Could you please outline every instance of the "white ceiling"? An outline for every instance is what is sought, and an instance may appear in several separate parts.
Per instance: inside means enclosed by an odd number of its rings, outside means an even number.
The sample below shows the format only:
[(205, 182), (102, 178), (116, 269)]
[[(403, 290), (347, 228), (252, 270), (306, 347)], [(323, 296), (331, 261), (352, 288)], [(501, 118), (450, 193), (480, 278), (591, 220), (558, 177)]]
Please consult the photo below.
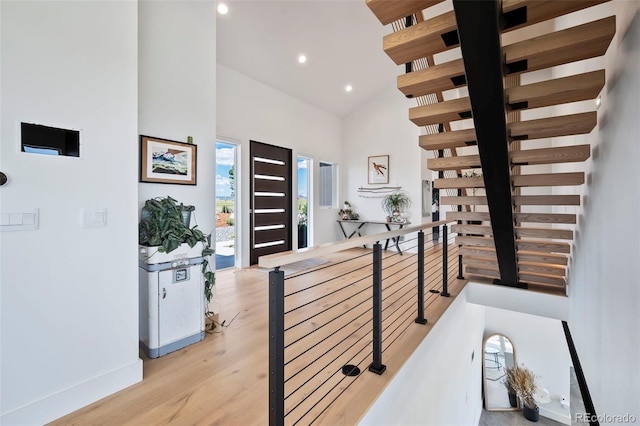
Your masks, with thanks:
[[(392, 29), (382, 25), (368, 8), (364, 0), (228, 0), (229, 11), (227, 15), (217, 17), (217, 62), (222, 65), (336, 115), (344, 116), (385, 87), (395, 83), (397, 75), (404, 72), (403, 67), (396, 66), (382, 50), (382, 37)], [(300, 65), (296, 59), (302, 52), (308, 57), (307, 64)], [(347, 83), (353, 85), (353, 91), (348, 93), (343, 89)]]

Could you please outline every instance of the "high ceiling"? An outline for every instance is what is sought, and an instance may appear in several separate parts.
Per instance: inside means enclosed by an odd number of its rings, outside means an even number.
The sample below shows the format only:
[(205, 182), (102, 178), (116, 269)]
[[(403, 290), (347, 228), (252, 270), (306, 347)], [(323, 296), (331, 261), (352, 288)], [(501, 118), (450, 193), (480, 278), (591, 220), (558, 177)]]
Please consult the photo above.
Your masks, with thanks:
[[(382, 36), (391, 31), (390, 27), (385, 28), (367, 7), (364, 0), (301, 0), (283, 1), (261, 0), (230, 0), (228, 15), (217, 16), (217, 62), (222, 65), (338, 116), (344, 116), (388, 85), (394, 84), (397, 75), (404, 72), (403, 67), (396, 66), (382, 50)], [(309, 59), (305, 64), (298, 64), (297, 57), (303, 52)], [(346, 84), (351, 84), (354, 88), (349, 94), (345, 90)]]

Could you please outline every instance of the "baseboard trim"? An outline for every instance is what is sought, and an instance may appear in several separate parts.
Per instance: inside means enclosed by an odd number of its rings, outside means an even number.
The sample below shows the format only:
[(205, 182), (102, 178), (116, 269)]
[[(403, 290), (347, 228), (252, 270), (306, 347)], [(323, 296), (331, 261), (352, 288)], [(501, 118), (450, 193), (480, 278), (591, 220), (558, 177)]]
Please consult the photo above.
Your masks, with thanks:
[(83, 407), (141, 381), (143, 376), (143, 364), (141, 359), (137, 359), (135, 362), (56, 393), (13, 410), (0, 416), (0, 424), (15, 425), (22, 425), (45, 424), (64, 416)]

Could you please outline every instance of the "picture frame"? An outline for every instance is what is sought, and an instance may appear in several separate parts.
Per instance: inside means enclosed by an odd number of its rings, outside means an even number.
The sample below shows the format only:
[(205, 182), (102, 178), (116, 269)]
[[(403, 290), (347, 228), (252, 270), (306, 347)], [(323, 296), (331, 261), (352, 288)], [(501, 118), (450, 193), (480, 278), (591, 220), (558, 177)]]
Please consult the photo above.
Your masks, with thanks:
[(368, 156), (368, 184), (389, 184), (389, 155), (378, 155), (376, 156)]
[(187, 185), (196, 185), (197, 145), (148, 136), (140, 135), (140, 182), (176, 184)]

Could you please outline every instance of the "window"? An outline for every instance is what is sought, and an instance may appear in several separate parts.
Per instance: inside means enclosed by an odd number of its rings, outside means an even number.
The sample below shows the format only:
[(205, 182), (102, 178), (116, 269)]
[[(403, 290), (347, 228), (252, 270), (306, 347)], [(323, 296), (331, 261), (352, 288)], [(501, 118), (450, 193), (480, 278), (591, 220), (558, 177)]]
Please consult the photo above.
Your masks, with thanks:
[(319, 207), (334, 207), (337, 193), (336, 186), (337, 165), (335, 164), (319, 161)]

